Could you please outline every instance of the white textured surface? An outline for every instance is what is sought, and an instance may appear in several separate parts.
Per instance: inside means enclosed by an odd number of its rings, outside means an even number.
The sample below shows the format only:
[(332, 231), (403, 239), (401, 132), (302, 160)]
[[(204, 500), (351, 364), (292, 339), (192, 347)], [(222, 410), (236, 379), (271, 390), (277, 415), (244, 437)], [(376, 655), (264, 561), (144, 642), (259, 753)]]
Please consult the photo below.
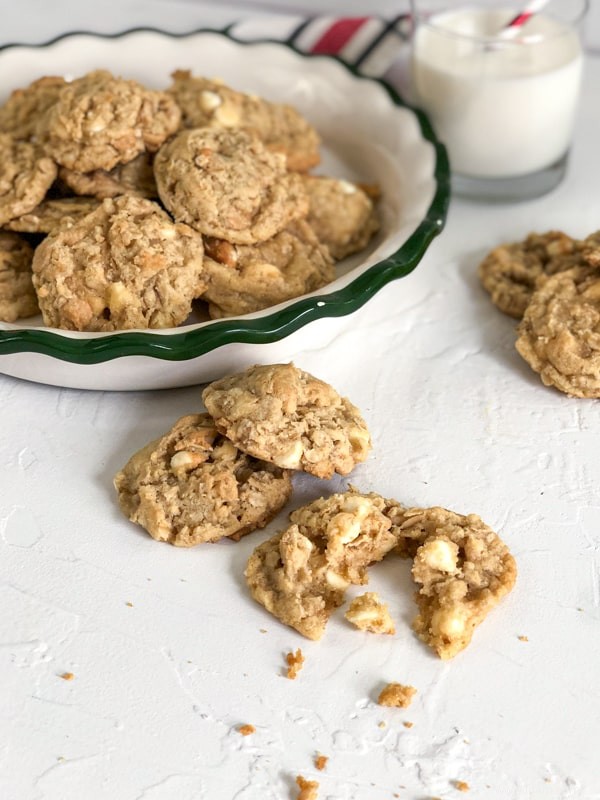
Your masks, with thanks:
[[(427, 800), (432, 796), (481, 800), (597, 800), (600, 796), (599, 740), (600, 496), (600, 431), (598, 402), (570, 399), (542, 386), (514, 350), (514, 322), (494, 310), (474, 278), (475, 264), (492, 244), (556, 226), (580, 236), (598, 227), (597, 97), (600, 86), (600, 61), (589, 62), (585, 98), (571, 171), (565, 183), (550, 196), (521, 206), (489, 207), (455, 201), (446, 230), (414, 275), (390, 286), (367, 305), (360, 324), (323, 349), (300, 355), (296, 363), (343, 390), (364, 412), (374, 434), (374, 453), (352, 476), (353, 483), (412, 504), (441, 504), (462, 512), (475, 511), (500, 532), (518, 559), (519, 579), (515, 590), (479, 629), (470, 647), (450, 663), (439, 662), (409, 631), (413, 605), (407, 563), (390, 560), (372, 570), (371, 587), (386, 597), (397, 622), (397, 635), (381, 638), (351, 630), (337, 613), (321, 643), (311, 643), (273, 620), (247, 597), (240, 575), (248, 553), (267, 533), (255, 533), (238, 544), (226, 543), (182, 551), (153, 541), (119, 516), (110, 479), (134, 450), (200, 404), (200, 388), (155, 393), (115, 394), (57, 390), (0, 376), (0, 692), (0, 797), (11, 800), (283, 800), (296, 796), (292, 778), (299, 773), (321, 781), (319, 800)], [(379, 708), (373, 701), (383, 682), (396, 680), (416, 685), (419, 694), (407, 711)], [(282, 677), (284, 653), (301, 646), (307, 662), (295, 682)], [(299, 480), (294, 505), (346, 484)], [(316, 750), (331, 757), (325, 773), (317, 773), (311, 765)], [(246, 722), (256, 725), (256, 734), (242, 738), (234, 728)], [(464, 796), (451, 786), (454, 779), (467, 780), (472, 789)], [(67, 670), (76, 675), (69, 683), (57, 677)]]

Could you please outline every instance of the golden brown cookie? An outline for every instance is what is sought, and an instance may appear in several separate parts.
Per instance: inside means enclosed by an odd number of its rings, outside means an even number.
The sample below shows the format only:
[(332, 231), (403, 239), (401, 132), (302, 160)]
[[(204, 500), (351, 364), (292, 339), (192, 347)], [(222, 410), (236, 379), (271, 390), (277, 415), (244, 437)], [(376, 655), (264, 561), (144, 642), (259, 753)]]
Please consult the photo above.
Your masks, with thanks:
[(75, 194), (103, 199), (124, 194), (128, 194), (150, 199), (159, 198), (153, 168), (153, 158), (150, 153), (144, 152), (128, 163), (118, 165), (109, 171), (101, 170), (86, 173), (76, 172), (63, 167), (59, 168), (59, 177)]
[(135, 454), (114, 479), (121, 509), (130, 520), (144, 527), (154, 539), (185, 547), (204, 542), (213, 542), (225, 537), (236, 539), (266, 525), (286, 503), (291, 494), (290, 474), (286, 471), (243, 454), (215, 429), (212, 419), (206, 413), (181, 417), (170, 431)]
[(155, 152), (180, 124), (180, 112), (172, 97), (166, 93), (147, 89), (135, 81), (117, 78), (102, 69), (87, 74), (62, 88), (56, 101), (39, 120), (38, 135), (47, 153), (60, 165), (81, 173), (97, 170), (111, 170), (118, 164), (128, 163), (145, 151)]
[(179, 70), (173, 73), (173, 84), (168, 90), (174, 97), (182, 112), (182, 123), (186, 128), (215, 127), (232, 127), (239, 128), (260, 139), (269, 150), (286, 155), (288, 169), (296, 171), (306, 171), (320, 162), (319, 150), (320, 140), (314, 128), (292, 106), (270, 102), (254, 95), (249, 95), (233, 90), (221, 82), (200, 77), (192, 77), (189, 71)]
[(582, 243), (559, 231), (550, 231), (543, 234), (530, 233), (525, 240), (510, 244), (503, 244), (491, 251), (481, 263), (478, 269), (479, 278), (484, 288), (491, 296), (492, 302), (503, 312), (518, 319), (522, 317), (534, 291), (537, 279), (544, 275), (551, 275), (582, 263)]
[(280, 232), (292, 221), (305, 215), (308, 209), (308, 202), (300, 176), (286, 172), (285, 159), (281, 154), (268, 152), (260, 141), (237, 129), (204, 128), (183, 131), (164, 145), (156, 155), (154, 166), (159, 195), (164, 204), (177, 220), (187, 223), (204, 234), (239, 244), (251, 244), (268, 239)]
[(253, 245), (234, 245), (222, 240), (207, 237), (205, 241), (205, 267), (207, 286), (203, 298), (210, 303), (211, 318), (219, 318), (249, 313), (278, 304), (287, 300), (313, 291), (332, 281), (336, 277), (333, 262), (326, 247), (319, 242), (312, 229), (305, 220), (298, 220), (267, 241)]
[(512, 588), (516, 579), (516, 564), (505, 543), (476, 515), (463, 516), (439, 507), (424, 509), (402, 509), (403, 522), (392, 530), (397, 534), (402, 551), (406, 553), (406, 541), (411, 545), (417, 545), (412, 572), (419, 589), (415, 596), (419, 611), (413, 625), (417, 635), (443, 659), (451, 658), (468, 645), (476, 627)]
[(61, 90), (66, 84), (64, 78), (56, 76), (45, 76), (35, 81), (25, 88), (20, 88), (13, 91), (8, 99), (0, 108), (0, 132), (11, 134), (14, 138), (22, 140), (29, 140), (35, 135), (40, 119), (56, 101)]
[[(570, 395), (583, 398), (600, 398), (600, 266), (577, 266), (540, 281), (533, 295), (518, 329), (517, 350), (547, 386), (552, 386)], [(595, 256), (590, 253), (589, 257), (593, 261)]]
[(320, 499), (290, 514), (292, 525), (256, 548), (248, 562), (245, 573), (252, 597), (281, 621), (311, 639), (319, 639), (323, 635), (327, 621), (335, 609), (343, 603), (345, 591), (351, 583), (362, 584), (366, 582), (366, 569), (369, 564), (380, 560), (397, 544), (397, 538), (391, 531), (392, 523), (385, 513), (386, 501), (376, 495), (364, 495), (354, 490)]
[(264, 366), (254, 366), (243, 372), (209, 384), (203, 393), (203, 400), (218, 429), (243, 451), (284, 468), (303, 470), (319, 477), (329, 479), (336, 472), (345, 476), (360, 462), (365, 460), (371, 445), (368, 429), (358, 409), (327, 384), (289, 363)]
[(27, 233), (41, 233), (45, 234), (52, 233), (62, 226), (67, 227), (98, 208), (100, 201), (93, 198), (84, 197), (68, 198), (45, 200), (29, 212), (6, 223), (4, 227), (9, 230)]
[(349, 181), (319, 176), (303, 176), (304, 184), (309, 200), (309, 211), (307, 219), (320, 241), (326, 244), (335, 260), (340, 260), (364, 248), (380, 227), (373, 200), (369, 196), (360, 186)]
[(8, 134), (0, 134), (0, 226), (4, 226), (8, 221), (31, 211), (44, 199), (47, 191), (56, 177), (57, 169), (53, 161), (40, 153), (36, 147), (28, 142), (18, 141)]
[(33, 250), (26, 241), (14, 233), (0, 232), (0, 321), (14, 322), (18, 319), (32, 316), (40, 312), (32, 282), (31, 264), (33, 256)]
[(205, 288), (202, 276), (203, 247), (201, 236), (188, 226), (174, 223), (158, 204), (139, 198), (123, 196), (104, 200), (98, 209), (66, 228), (60, 228), (44, 240), (36, 249), (33, 263), (34, 281), (45, 325), (73, 330), (108, 331), (136, 328), (163, 328), (177, 326), (189, 316), (193, 298), (199, 296)]

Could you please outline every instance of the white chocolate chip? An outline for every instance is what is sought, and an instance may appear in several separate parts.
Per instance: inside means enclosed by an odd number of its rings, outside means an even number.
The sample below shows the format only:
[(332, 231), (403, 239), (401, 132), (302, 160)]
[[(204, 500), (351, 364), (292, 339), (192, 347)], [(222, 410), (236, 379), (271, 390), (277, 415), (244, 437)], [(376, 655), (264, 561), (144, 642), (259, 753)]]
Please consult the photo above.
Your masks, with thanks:
[(199, 97), (199, 103), (202, 110), (208, 113), (213, 111), (221, 105), (223, 101), (220, 95), (215, 92), (207, 90), (201, 90)]
[(348, 181), (344, 180), (339, 180), (338, 183), (341, 190), (344, 194), (352, 194), (357, 191), (357, 187), (352, 183)]
[(233, 443), (226, 439), (223, 439), (220, 445), (213, 450), (213, 460), (218, 458), (227, 461), (231, 461), (235, 459), (238, 453), (237, 449)]
[(196, 457), (188, 451), (181, 451), (174, 454), (171, 459), (170, 464), (171, 469), (175, 470), (188, 469), (193, 468), (198, 463)]
[(330, 521), (327, 527), (327, 535), (332, 538), (336, 539), (342, 544), (346, 544), (354, 540), (360, 535), (361, 529), (360, 519), (355, 514), (341, 512), (335, 515)]
[(332, 570), (328, 570), (326, 573), (326, 581), (328, 585), (335, 589), (344, 590), (349, 586), (349, 582), (340, 575)]
[(366, 429), (356, 428), (349, 433), (349, 441), (355, 456), (359, 457), (365, 457), (370, 447), (371, 442), (369, 433)]
[(221, 125), (225, 127), (234, 127), (240, 123), (240, 113), (238, 109), (233, 106), (229, 106), (225, 104), (217, 108), (214, 114), (214, 119)]
[(373, 510), (373, 505), (371, 501), (364, 497), (356, 495), (350, 495), (345, 498), (343, 505), (344, 511), (354, 514), (360, 521), (364, 520)]
[(459, 636), (465, 631), (465, 622), (464, 613), (458, 610), (439, 609), (432, 614), (431, 626), (433, 633), (448, 637), (450, 640)]
[(277, 457), (277, 465), (284, 468), (293, 469), (299, 468), (303, 451), (302, 441), (298, 440), (287, 450)]
[(447, 573), (453, 573), (456, 571), (458, 555), (458, 547), (455, 543), (442, 539), (436, 539), (426, 542), (422, 547), (420, 553), (422, 558), (429, 567)]

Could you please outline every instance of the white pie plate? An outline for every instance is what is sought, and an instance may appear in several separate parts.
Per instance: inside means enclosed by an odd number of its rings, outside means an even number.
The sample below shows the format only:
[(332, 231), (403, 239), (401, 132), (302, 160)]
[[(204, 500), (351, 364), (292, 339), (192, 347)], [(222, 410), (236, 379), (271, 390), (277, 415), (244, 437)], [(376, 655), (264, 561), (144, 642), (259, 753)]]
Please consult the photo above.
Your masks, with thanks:
[(203, 30), (181, 36), (143, 29), (112, 36), (73, 33), (43, 46), (10, 46), (0, 52), (0, 102), (15, 88), (25, 85), (44, 74), (74, 77), (100, 67), (159, 89), (168, 86), (173, 69), (191, 69), (195, 75), (218, 76), (237, 89), (295, 105), (316, 127), (323, 138), (323, 160), (318, 172), (380, 184), (382, 230), (368, 249), (338, 265), (336, 281), (319, 291), (254, 314), (218, 321), (201, 322), (191, 319), (176, 329), (106, 333), (82, 333), (46, 328), (39, 316), (12, 324), (0, 322), (0, 373), (57, 386), (91, 389), (131, 390), (164, 388), (202, 383), (255, 363), (272, 363), (293, 358), (294, 353), (330, 342), (348, 322), (351, 314), (387, 283), (412, 271), (444, 224), (449, 197), (449, 172), (445, 151), (437, 141), (425, 116), (409, 107), (383, 82), (361, 77), (333, 57), (302, 55), (286, 44), (270, 42), (241, 43), (225, 32)]

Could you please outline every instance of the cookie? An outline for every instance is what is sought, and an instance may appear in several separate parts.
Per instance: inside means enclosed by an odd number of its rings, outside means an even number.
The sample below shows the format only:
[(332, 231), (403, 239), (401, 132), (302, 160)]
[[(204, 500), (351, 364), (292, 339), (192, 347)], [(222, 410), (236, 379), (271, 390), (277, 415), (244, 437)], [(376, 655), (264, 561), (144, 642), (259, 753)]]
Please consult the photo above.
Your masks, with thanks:
[(530, 233), (525, 240), (514, 243), (501, 245), (490, 252), (478, 267), (478, 274), (483, 287), (490, 295), (493, 303), (506, 314), (517, 319), (521, 319), (530, 300), (538, 278), (544, 275), (551, 275), (582, 263), (582, 243), (559, 231), (551, 231), (543, 234)]
[(36, 133), (40, 119), (56, 101), (61, 90), (66, 84), (64, 78), (56, 76), (46, 76), (35, 81), (25, 88), (20, 88), (13, 91), (8, 99), (0, 108), (0, 132), (11, 134), (15, 139), (30, 140)]
[(368, 429), (357, 408), (335, 391), (331, 386), (290, 364), (255, 366), (243, 372), (212, 383), (203, 391), (203, 400), (218, 429), (243, 451), (284, 468), (299, 469), (325, 479), (331, 478), (335, 472), (346, 476), (358, 462), (365, 461), (371, 445)]
[(390, 520), (385, 513), (385, 501), (376, 495), (363, 495), (356, 490), (320, 499), (290, 514), (291, 526), (257, 547), (248, 562), (245, 573), (251, 596), (282, 622), (292, 627), (307, 638), (317, 640), (323, 635), (327, 622), (333, 611), (343, 603), (345, 591), (351, 583), (362, 584), (366, 582), (366, 569), (368, 565), (383, 558), (397, 543)]
[(339, 260), (363, 249), (380, 227), (373, 201), (361, 187), (349, 181), (319, 176), (303, 176), (304, 186), (309, 199), (309, 211), (307, 219), (320, 241), (327, 245), (334, 259)]
[(260, 139), (269, 150), (286, 155), (288, 169), (295, 171), (306, 171), (318, 164), (320, 160), (319, 150), (320, 140), (316, 130), (292, 106), (270, 102), (254, 95), (249, 95), (233, 90), (221, 82), (200, 77), (192, 77), (190, 71), (178, 70), (173, 75), (173, 84), (168, 90), (175, 99), (182, 112), (182, 124), (188, 128), (212, 127), (239, 128)]
[(518, 329), (517, 350), (547, 386), (552, 386), (569, 395), (584, 398), (600, 398), (600, 267), (587, 265), (572, 268), (539, 282)]
[(26, 233), (38, 233), (47, 234), (52, 233), (60, 227), (66, 227), (70, 226), (80, 219), (98, 208), (100, 201), (86, 197), (69, 198), (46, 199), (28, 213), (13, 219), (4, 225), (5, 229)]
[(177, 220), (187, 223), (203, 234), (238, 244), (251, 244), (268, 239), (280, 232), (292, 221), (305, 215), (308, 210), (308, 202), (300, 176), (286, 172), (285, 156), (269, 152), (259, 140), (240, 130), (203, 128), (181, 132), (162, 147), (156, 156), (154, 166), (159, 195), (164, 204)]
[(451, 658), (467, 646), (471, 640), (475, 628), (512, 588), (516, 579), (516, 564), (507, 547), (495, 532), (474, 515), (463, 516), (439, 507), (424, 509), (402, 509), (402, 524), (392, 528), (401, 541), (404, 536), (411, 543), (418, 545), (414, 558), (412, 574), (419, 587), (415, 597), (420, 612), (412, 624), (417, 635), (443, 659)]
[(38, 135), (46, 152), (60, 165), (81, 173), (97, 170), (111, 170), (118, 164), (126, 164), (145, 151), (154, 152), (179, 128), (181, 114), (172, 97), (166, 93), (147, 89), (135, 81), (117, 78), (102, 69), (85, 75), (62, 88), (56, 101), (39, 120)]
[(28, 142), (18, 141), (8, 134), (0, 134), (0, 226), (4, 226), (7, 222), (32, 210), (44, 199), (46, 193), (56, 177), (57, 169), (53, 161), (40, 153), (36, 147)]
[(39, 311), (36, 295), (32, 282), (31, 264), (33, 255), (33, 250), (26, 241), (14, 233), (0, 232), (0, 321), (14, 322), (18, 319), (36, 315)]
[(104, 200), (98, 209), (66, 228), (62, 227), (46, 238), (36, 249), (33, 262), (34, 282), (45, 325), (73, 330), (106, 331), (136, 328), (163, 328), (176, 326), (185, 320), (191, 311), (192, 299), (200, 295), (205, 287), (202, 276), (203, 247), (201, 236), (188, 226), (173, 223), (157, 203), (139, 198), (124, 196)]
[(197, 414), (181, 417), (170, 431), (135, 454), (114, 479), (122, 511), (129, 519), (145, 528), (154, 539), (185, 547), (229, 537), (236, 540), (256, 529), (264, 527), (279, 511), (291, 496), (291, 482), (289, 472), (252, 458), (242, 453), (217, 431), (208, 414)]
[(367, 592), (356, 597), (351, 603), (345, 614), (346, 619), (359, 629), (365, 631), (381, 634), (393, 635), (395, 632), (395, 626), (387, 605), (381, 601), (377, 593), (373, 592)]
[(59, 178), (74, 194), (103, 199), (124, 194), (128, 194), (149, 199), (158, 198), (158, 194), (153, 169), (153, 159), (150, 153), (144, 152), (126, 164), (118, 165), (109, 171), (100, 170), (84, 173), (76, 172), (65, 167), (61, 167), (59, 171)]
[(210, 303), (211, 318), (219, 318), (249, 313), (272, 306), (287, 300), (313, 291), (332, 281), (336, 277), (333, 262), (326, 247), (319, 242), (312, 229), (304, 220), (298, 220), (267, 241), (253, 245), (234, 245), (222, 240), (207, 237), (205, 241), (205, 267), (207, 288), (202, 298)]

